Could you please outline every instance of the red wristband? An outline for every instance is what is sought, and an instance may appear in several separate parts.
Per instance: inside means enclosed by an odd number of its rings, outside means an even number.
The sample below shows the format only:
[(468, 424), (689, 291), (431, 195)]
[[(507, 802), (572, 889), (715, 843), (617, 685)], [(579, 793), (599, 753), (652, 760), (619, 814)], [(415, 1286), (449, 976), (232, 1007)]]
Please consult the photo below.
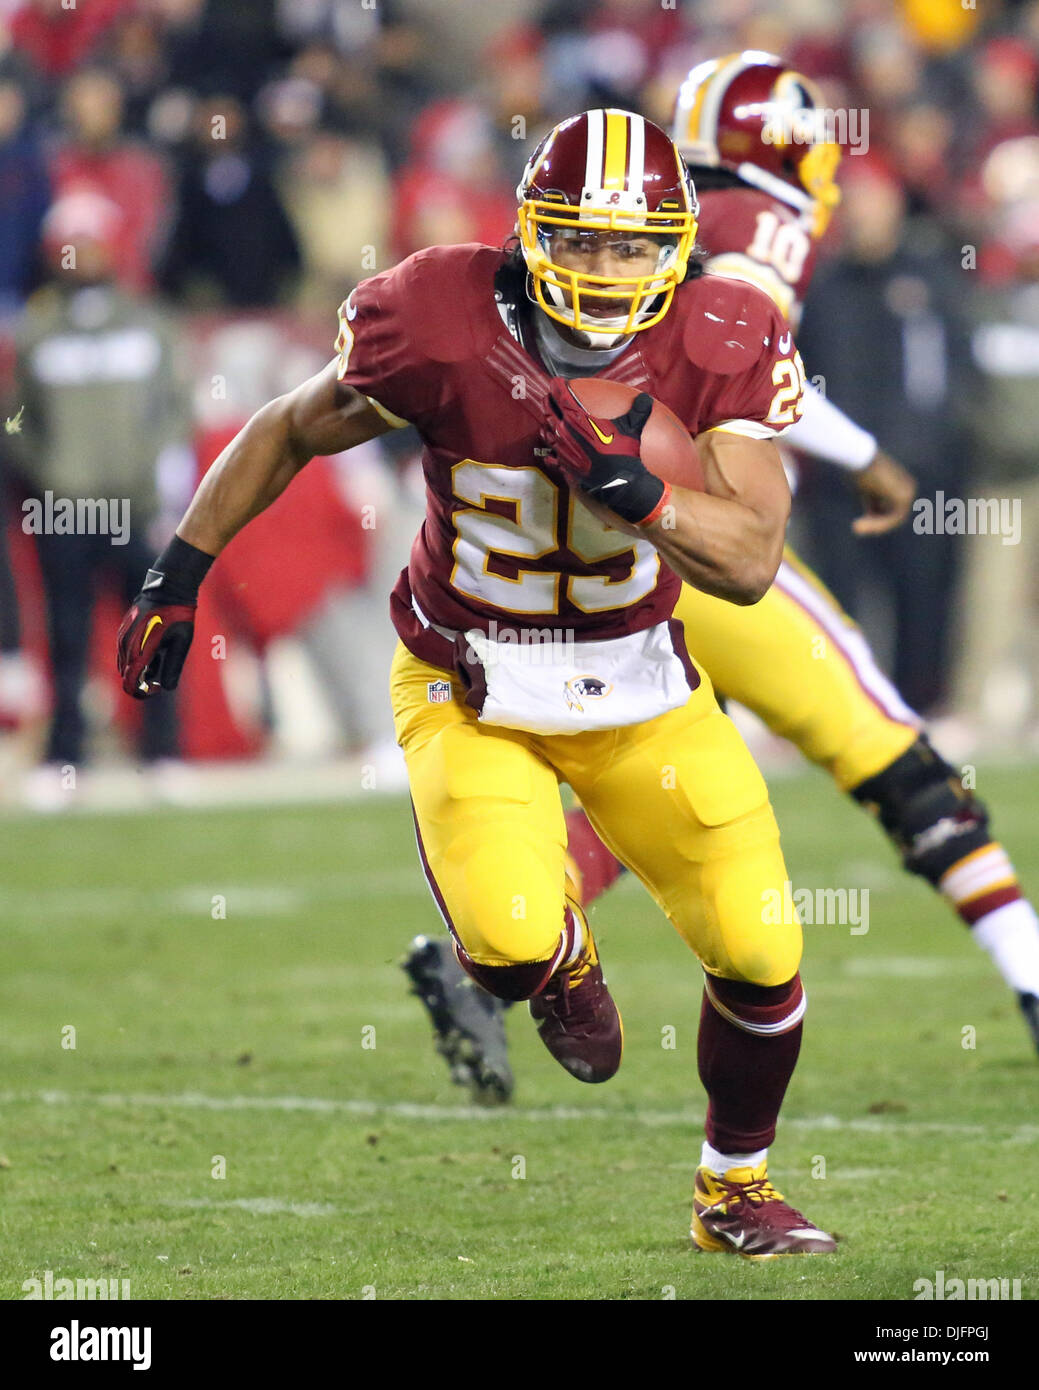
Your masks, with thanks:
[(641, 522), (637, 523), (640, 527), (645, 527), (658, 520), (663, 511), (668, 504), (672, 494), (672, 485), (668, 482), (664, 482), (664, 489), (658, 502), (649, 515), (644, 518)]

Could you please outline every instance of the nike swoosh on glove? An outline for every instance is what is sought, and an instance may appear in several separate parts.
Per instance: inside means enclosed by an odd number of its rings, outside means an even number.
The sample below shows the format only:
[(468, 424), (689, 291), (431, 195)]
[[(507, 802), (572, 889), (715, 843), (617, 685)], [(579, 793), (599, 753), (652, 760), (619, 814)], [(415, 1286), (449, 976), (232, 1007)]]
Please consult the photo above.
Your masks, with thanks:
[(652, 410), (653, 399), (647, 392), (638, 394), (625, 414), (610, 420), (590, 416), (564, 378), (553, 378), (547, 398), (552, 415), (546, 422), (542, 436), (567, 480), (632, 524), (642, 526), (656, 519), (670, 496), (671, 487), (646, 469), (640, 458), (641, 434)]
[(151, 598), (141, 591), (122, 620), (117, 639), (117, 664), (124, 692), (138, 699), (145, 699), (161, 690), (176, 689), (193, 638), (196, 604), (166, 603)]

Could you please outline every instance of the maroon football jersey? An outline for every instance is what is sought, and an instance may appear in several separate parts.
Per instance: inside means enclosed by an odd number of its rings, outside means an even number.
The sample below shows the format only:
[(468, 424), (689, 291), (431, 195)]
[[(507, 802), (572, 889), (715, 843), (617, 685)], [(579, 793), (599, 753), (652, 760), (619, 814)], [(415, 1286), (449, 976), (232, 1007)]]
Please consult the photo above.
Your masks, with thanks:
[(710, 271), (745, 278), (765, 291), (796, 328), (809, 282), (815, 267), (818, 243), (810, 234), (804, 218), (796, 209), (752, 187), (707, 190), (699, 194), (700, 208), (698, 243), (708, 251)]
[[(551, 377), (537, 356), (523, 273), (516, 273), (501, 250), (473, 244), (427, 249), (359, 285), (340, 308), (339, 378), (371, 398), (383, 413), (415, 425), (423, 441), (428, 512), (390, 604), (401, 639), (417, 656), (448, 669), (453, 665), (450, 642), (436, 627), (455, 633), (474, 628), (520, 641), (522, 630), (563, 631), (578, 641), (619, 637), (668, 619), (680, 584), (652, 545), (606, 526), (584, 508), (559, 469), (547, 461), (541, 437)], [(767, 296), (743, 282), (708, 275), (682, 285), (662, 322), (634, 335), (626, 350), (598, 375), (647, 391), (668, 406), (694, 435), (727, 421), (745, 433), (766, 438), (780, 434), (797, 417), (803, 376), (787, 324)]]

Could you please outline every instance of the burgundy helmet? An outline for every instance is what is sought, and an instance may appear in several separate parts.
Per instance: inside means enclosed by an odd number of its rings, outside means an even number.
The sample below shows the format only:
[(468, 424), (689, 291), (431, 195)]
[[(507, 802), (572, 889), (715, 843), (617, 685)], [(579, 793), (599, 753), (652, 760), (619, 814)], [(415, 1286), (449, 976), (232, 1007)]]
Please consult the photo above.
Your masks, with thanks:
[(813, 234), (821, 237), (841, 196), (834, 179), (841, 156), (840, 148), (824, 129), (827, 115), (817, 88), (809, 79), (792, 70), (776, 55), (750, 50), (703, 62), (688, 74), (677, 99), (672, 135), (687, 162), (694, 167), (719, 167), (794, 207), (814, 213)]
[[(535, 149), (516, 191), (519, 202), (518, 228), (523, 256), (530, 275), (533, 298), (550, 317), (586, 335), (593, 346), (602, 346), (632, 332), (650, 327), (662, 318), (685, 275), (696, 234), (698, 206), (691, 179), (678, 149), (661, 129), (641, 116), (625, 110), (590, 110), (558, 124)], [(562, 234), (571, 239), (578, 233), (613, 233), (619, 240), (651, 237), (659, 246), (657, 263), (651, 274), (604, 276), (564, 268), (553, 258), (553, 241)], [(623, 303), (627, 310), (611, 317), (589, 317), (588, 306), (598, 300)]]

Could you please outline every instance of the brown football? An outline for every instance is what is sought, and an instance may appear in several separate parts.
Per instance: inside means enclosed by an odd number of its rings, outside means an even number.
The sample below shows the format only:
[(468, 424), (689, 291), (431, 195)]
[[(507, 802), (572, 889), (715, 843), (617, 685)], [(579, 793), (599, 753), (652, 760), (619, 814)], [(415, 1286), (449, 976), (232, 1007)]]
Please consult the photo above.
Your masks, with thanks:
[[(654, 400), (652, 410), (644, 428), (641, 440), (641, 457), (646, 468), (663, 480), (683, 488), (698, 491), (705, 490), (705, 478), (695, 442), (681, 422), (661, 401)], [(598, 420), (613, 419), (626, 413), (638, 393), (635, 388), (612, 380), (595, 377), (573, 379), (568, 383), (582, 406)]]

